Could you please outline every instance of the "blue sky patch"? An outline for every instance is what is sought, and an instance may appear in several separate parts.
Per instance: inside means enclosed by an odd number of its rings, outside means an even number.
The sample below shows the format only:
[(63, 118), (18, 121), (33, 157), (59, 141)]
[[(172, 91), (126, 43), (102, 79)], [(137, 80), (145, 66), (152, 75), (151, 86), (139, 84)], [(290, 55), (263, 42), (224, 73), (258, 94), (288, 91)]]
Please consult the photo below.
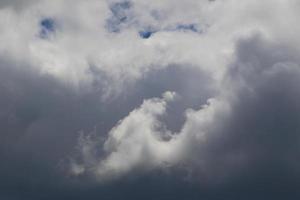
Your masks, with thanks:
[(199, 30), (196, 24), (180, 24), (176, 26), (176, 30), (189, 31), (195, 32), (199, 32)]
[(47, 38), (51, 33), (55, 32), (56, 27), (55, 20), (51, 18), (45, 18), (40, 21), (40, 37), (43, 38)]
[(146, 39), (150, 38), (154, 32), (155, 31), (144, 30), (143, 31), (139, 31), (139, 34), (141, 38)]

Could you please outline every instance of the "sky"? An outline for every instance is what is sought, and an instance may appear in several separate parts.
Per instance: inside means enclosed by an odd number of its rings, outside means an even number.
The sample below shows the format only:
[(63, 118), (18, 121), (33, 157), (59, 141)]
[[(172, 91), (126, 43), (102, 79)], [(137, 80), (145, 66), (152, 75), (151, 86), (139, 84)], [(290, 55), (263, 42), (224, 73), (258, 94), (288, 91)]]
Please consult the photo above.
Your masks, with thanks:
[(7, 200), (125, 200), (129, 199), (162, 200), (275, 200), (300, 198), (300, 40), (299, 36), (300, 2), (296, 0), (151, 0), (0, 0), (0, 199)]

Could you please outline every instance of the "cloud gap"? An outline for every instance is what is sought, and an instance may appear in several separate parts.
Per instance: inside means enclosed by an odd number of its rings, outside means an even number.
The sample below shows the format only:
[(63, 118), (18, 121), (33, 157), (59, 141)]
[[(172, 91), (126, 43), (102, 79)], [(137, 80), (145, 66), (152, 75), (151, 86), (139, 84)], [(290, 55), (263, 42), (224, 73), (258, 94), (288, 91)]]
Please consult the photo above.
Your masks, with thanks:
[(45, 39), (47, 38), (56, 31), (56, 23), (54, 19), (49, 17), (42, 19), (39, 24), (40, 28), (40, 34), (39, 34), (41, 38)]

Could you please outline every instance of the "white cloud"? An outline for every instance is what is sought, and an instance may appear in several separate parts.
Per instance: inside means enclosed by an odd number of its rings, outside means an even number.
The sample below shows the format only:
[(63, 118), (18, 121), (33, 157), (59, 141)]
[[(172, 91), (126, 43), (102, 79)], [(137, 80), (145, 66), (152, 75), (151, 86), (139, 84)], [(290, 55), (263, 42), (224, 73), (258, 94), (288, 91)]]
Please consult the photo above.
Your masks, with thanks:
[[(123, 83), (134, 81), (140, 78), (148, 71), (154, 68), (164, 67), (170, 64), (187, 64), (202, 68), (212, 73), (213, 77), (220, 78), (226, 69), (225, 67), (233, 53), (234, 40), (240, 35), (263, 28), (263, 31), (275, 32), (260, 21), (265, 18), (265, 7), (277, 5), (276, 3), (264, 3), (261, 9), (253, 10), (260, 7), (257, 2), (252, 3), (244, 2), (236, 4), (232, 1), (217, 1), (213, 2), (205, 1), (189, 1), (184, 3), (171, 1), (157, 2), (133, 1), (132, 15), (135, 19), (129, 27), (116, 34), (107, 32), (106, 26), (107, 20), (112, 14), (107, 3), (103, 1), (94, 1), (78, 1), (70, 3), (66, 1), (43, 1), (39, 4), (28, 7), (22, 14), (18, 14), (11, 10), (2, 10), (1, 24), (4, 27), (0, 33), (3, 40), (2, 46), (9, 55), (15, 57), (24, 57), (24, 61), (34, 64), (36, 68), (44, 73), (50, 73), (63, 81), (75, 86), (91, 82), (94, 77), (88, 72), (91, 64), (110, 76), (112, 80), (107, 87), (107, 91), (120, 92)], [(43, 17), (54, 17), (59, 25), (56, 35), (49, 41), (42, 40), (37, 37), (39, 30), (39, 21)], [(172, 32), (164, 31), (165, 27), (181, 24), (192, 24), (192, 22), (208, 29), (201, 35), (190, 32)], [(139, 38), (138, 31), (144, 26), (156, 26), (153, 21), (158, 24), (164, 24), (157, 33), (147, 40)], [(153, 11), (160, 12), (167, 17), (153, 19)], [(270, 18), (268, 24), (277, 22)], [(254, 15), (263, 17), (252, 18), (254, 12), (258, 13)], [(250, 10), (245, 13), (245, 9)], [(147, 19), (142, 18), (147, 15)]]
[[(141, 169), (139, 168), (151, 169), (173, 163), (177, 158), (175, 149), (177, 141), (175, 136), (173, 136), (159, 120), (158, 118), (163, 115), (166, 111), (167, 102), (171, 101), (174, 98), (175, 94), (167, 91), (162, 99), (156, 98), (145, 100), (141, 106), (133, 111), (126, 117), (119, 122), (110, 132), (108, 138), (105, 142), (103, 148), (107, 155), (106, 157), (97, 164), (94, 173), (102, 179), (107, 178), (117, 177), (126, 173), (130, 172), (134, 169)], [(90, 143), (86, 143), (82, 148), (82, 150), (91, 147)]]
[(191, 110), (186, 111), (186, 121), (182, 129), (179, 133), (173, 133), (160, 121), (160, 117), (166, 114), (166, 108), (171, 100), (175, 98), (176, 94), (168, 91), (163, 94), (163, 98), (156, 98), (145, 100), (142, 105), (131, 112), (114, 127), (110, 132), (103, 146), (106, 156), (95, 163), (96, 156), (86, 156), (86, 149), (94, 148), (90, 142), (85, 142), (85, 145), (81, 146), (83, 157), (87, 159), (84, 164), (72, 164), (73, 174), (78, 174), (78, 170), (84, 167), (91, 169), (89, 164), (92, 159), (92, 173), (96, 175), (101, 181), (117, 178), (128, 173), (140, 171), (146, 171), (161, 168), (165, 168), (187, 162), (193, 157), (191, 152), (195, 146), (200, 145), (205, 142), (206, 134), (214, 128), (216, 122), (229, 114), (229, 105), (225, 102), (211, 98), (199, 111)]

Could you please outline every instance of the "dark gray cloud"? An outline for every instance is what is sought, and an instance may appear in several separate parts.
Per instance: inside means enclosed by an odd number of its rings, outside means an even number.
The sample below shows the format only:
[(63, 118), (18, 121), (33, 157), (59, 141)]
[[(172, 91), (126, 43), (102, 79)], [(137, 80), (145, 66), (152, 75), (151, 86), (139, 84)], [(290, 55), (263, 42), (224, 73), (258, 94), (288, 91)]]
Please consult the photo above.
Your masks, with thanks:
[[(299, 84), (300, 76), (299, 59), (295, 50), (274, 42), (268, 41), (258, 36), (239, 41), (236, 49), (237, 59), (232, 65), (225, 81), (226, 89), (234, 91), (232, 96), (228, 97), (232, 108), (231, 113), (218, 116), (214, 128), (210, 130), (204, 143), (200, 145), (196, 143), (192, 151), (192, 160), (194, 166), (199, 166), (191, 173), (199, 176), (200, 181), (215, 185), (230, 186), (238, 194), (240, 193), (237, 188), (246, 187), (241, 190), (253, 191), (252, 195), (267, 196), (280, 193), (290, 196), (299, 195), (296, 189), (299, 184), (299, 163), (298, 159), (300, 151), (299, 146), (300, 139), (299, 130), (300, 113), (298, 100), (300, 93)], [(283, 198), (274, 196), (272, 198)]]
[[(209, 80), (204, 73), (191, 67), (184, 70), (181, 66), (171, 66), (163, 70), (154, 71), (144, 77), (134, 86), (129, 89), (127, 95), (112, 99), (108, 104), (101, 100), (101, 81), (96, 82), (93, 89), (78, 91), (59, 83), (51, 75), (41, 74), (30, 66), (19, 64), (9, 59), (2, 59), (0, 68), (1, 98), (0, 108), (1, 112), (0, 124), (1, 130), (1, 145), (0, 158), (4, 161), (0, 168), (0, 175), (4, 181), (0, 183), (1, 191), (0, 196), (4, 198), (15, 197), (19, 199), (41, 198), (45, 199), (84, 196), (113, 195), (115, 189), (125, 187), (124, 192), (131, 189), (124, 186), (112, 186), (108, 189), (111, 193), (102, 190), (107, 187), (91, 181), (88, 177), (83, 177), (84, 184), (79, 184), (77, 178), (68, 177), (67, 171), (69, 159), (77, 154), (76, 148), (79, 136), (81, 132), (88, 134), (93, 131), (98, 137), (105, 136), (112, 127), (145, 99), (159, 96), (164, 90), (176, 90), (181, 97), (178, 102), (169, 108), (172, 112), (162, 120), (166, 122), (167, 126), (174, 130), (179, 129), (184, 122), (183, 113), (186, 108), (192, 107), (196, 108), (214, 93), (212, 87), (207, 87)], [(82, 193), (69, 194), (70, 190), (82, 188)], [(195, 88), (195, 84), (199, 79), (201, 84)], [(189, 82), (184, 79), (190, 77)], [(192, 93), (200, 93), (196, 96)], [(116, 198), (122, 197), (116, 194)]]
[[(1, 160), (5, 160), (0, 168), (2, 180), (1, 185), (1, 197), (11, 199), (84, 199), (88, 198), (121, 199), (127, 198), (160, 199), (180, 199), (184, 198), (193, 199), (205, 198), (212, 199), (236, 198), (241, 199), (272, 199), (293, 198), (298, 196), (299, 176), (299, 125), (300, 115), (298, 99), (300, 92), (298, 87), (300, 73), (297, 56), (292, 49), (266, 41), (258, 36), (240, 41), (237, 47), (237, 58), (230, 69), (226, 85), (234, 90), (235, 95), (232, 101), (232, 112), (224, 119), (221, 115), (218, 123), (208, 136), (206, 143), (194, 148), (191, 162), (193, 170), (188, 172), (184, 167), (176, 167), (167, 173), (159, 170), (142, 176), (126, 176), (121, 180), (105, 184), (95, 182), (87, 177), (68, 177), (60, 171), (59, 162), (66, 156), (71, 155), (76, 145), (79, 130), (86, 130), (98, 124), (98, 134), (105, 134), (111, 127), (103, 127), (103, 122), (112, 126), (145, 98), (156, 96), (166, 89), (174, 90), (186, 98), (180, 112), (186, 107), (200, 106), (195, 102), (201, 102), (211, 94), (211, 90), (194, 88), (195, 82), (199, 78), (205, 83), (198, 85), (206, 85), (205, 79), (193, 71), (185, 70), (175, 67), (171, 67), (162, 72), (155, 72), (141, 80), (139, 86), (133, 89), (132, 95), (117, 100), (109, 107), (102, 111), (99, 94), (79, 94), (57, 83), (51, 76), (39, 75), (29, 67), (19, 68), (8, 62), (1, 62), (1, 93), (2, 97), (1, 102)], [(117, 101), (123, 109), (116, 109), (113, 116), (105, 115), (107, 109), (112, 110)], [(190, 77), (191, 85), (182, 80), (183, 77)], [(182, 121), (170, 115), (171, 122)], [(188, 95), (197, 92), (202, 95)], [(187, 91), (192, 86), (192, 93)]]

